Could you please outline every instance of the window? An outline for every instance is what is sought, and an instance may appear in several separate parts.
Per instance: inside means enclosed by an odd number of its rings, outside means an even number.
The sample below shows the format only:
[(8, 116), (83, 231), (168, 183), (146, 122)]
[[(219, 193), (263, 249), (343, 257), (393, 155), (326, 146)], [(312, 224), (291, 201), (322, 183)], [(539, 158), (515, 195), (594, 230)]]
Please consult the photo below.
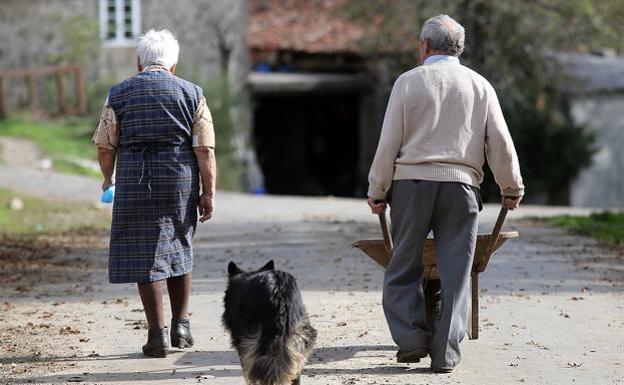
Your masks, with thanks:
[(140, 0), (99, 0), (100, 20), (100, 34), (105, 43), (112, 45), (121, 45), (134, 44), (140, 32)]

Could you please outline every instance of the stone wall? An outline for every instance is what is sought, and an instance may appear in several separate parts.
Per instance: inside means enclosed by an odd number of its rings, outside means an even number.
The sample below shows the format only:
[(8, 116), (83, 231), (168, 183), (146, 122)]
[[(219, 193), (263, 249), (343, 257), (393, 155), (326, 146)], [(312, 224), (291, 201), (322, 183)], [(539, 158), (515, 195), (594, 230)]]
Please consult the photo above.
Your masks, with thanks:
[(0, 51), (0, 68), (16, 68), (40, 66), (50, 64), (59, 53), (65, 49), (62, 31), (63, 26), (72, 18), (78, 16), (98, 20), (98, 5), (97, 0), (86, 1), (82, 0), (49, 0), (45, 1), (3, 0), (0, 6)]
[(576, 123), (584, 125), (593, 130), (596, 136), (595, 146), (596, 150), (591, 166), (581, 172), (571, 186), (571, 204), (575, 206), (598, 207), (624, 207), (624, 121), (621, 116), (624, 109), (624, 93), (608, 93), (595, 95), (577, 96), (572, 100), (571, 109), (572, 115)]

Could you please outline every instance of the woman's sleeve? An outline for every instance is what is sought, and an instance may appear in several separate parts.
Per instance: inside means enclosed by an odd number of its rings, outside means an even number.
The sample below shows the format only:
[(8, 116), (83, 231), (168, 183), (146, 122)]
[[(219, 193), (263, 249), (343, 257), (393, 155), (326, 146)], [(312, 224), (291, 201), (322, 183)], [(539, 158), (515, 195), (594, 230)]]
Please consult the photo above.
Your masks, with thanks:
[(119, 140), (119, 126), (114, 111), (108, 102), (108, 98), (107, 98), (101, 113), (99, 122), (91, 141), (99, 147), (111, 150), (115, 150)]
[(211, 113), (207, 105), (204, 97), (202, 96), (196, 112), (196, 117), (192, 129), (192, 141), (193, 147), (208, 147), (215, 148), (215, 136)]

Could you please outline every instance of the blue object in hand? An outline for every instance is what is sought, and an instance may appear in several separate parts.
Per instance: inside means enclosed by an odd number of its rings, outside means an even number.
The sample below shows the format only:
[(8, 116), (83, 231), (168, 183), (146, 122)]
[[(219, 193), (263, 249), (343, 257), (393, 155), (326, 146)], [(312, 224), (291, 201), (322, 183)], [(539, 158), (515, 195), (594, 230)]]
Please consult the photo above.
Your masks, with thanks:
[(111, 185), (103, 192), (101, 198), (101, 202), (109, 204), (113, 202), (114, 199), (115, 187), (114, 185)]

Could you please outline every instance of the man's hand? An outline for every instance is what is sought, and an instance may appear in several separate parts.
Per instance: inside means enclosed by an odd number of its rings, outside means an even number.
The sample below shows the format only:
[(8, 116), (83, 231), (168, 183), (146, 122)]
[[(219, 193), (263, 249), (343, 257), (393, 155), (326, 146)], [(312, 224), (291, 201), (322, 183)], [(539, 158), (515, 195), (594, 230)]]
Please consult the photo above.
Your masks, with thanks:
[(520, 202), (522, 199), (522, 197), (503, 196), (502, 201), (502, 206), (507, 209), (509, 210), (513, 210), (519, 207)]
[(385, 201), (377, 200), (373, 198), (369, 197), (367, 202), (373, 214), (379, 214), (385, 212), (386, 208), (386, 203)]
[(108, 178), (105, 178), (103, 181), (101, 186), (102, 190), (103, 191), (104, 191), (113, 184), (112, 179)]
[(198, 204), (198, 208), (200, 216), (199, 221), (202, 223), (211, 218), (214, 210), (214, 196), (207, 194), (201, 194)]

